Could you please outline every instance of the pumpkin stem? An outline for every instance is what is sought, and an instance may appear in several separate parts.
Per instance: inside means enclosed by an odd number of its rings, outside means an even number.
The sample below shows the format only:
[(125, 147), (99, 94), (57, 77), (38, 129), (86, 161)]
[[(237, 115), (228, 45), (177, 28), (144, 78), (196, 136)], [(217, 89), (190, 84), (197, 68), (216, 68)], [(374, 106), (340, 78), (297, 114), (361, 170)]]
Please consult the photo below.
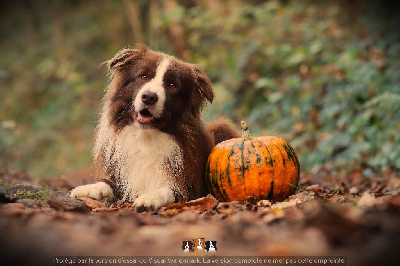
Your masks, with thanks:
[(242, 137), (245, 141), (249, 140), (253, 140), (252, 139), (247, 123), (245, 121), (241, 121), (241, 131)]

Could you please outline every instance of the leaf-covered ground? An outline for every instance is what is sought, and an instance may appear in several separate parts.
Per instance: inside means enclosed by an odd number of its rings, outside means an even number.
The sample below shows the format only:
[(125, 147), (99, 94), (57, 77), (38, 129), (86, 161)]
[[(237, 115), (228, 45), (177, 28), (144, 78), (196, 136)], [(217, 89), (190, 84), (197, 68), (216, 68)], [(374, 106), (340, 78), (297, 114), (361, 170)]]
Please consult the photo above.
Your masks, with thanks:
[(183, 256), (182, 241), (203, 237), (207, 240), (217, 240), (217, 256), (343, 256), (347, 258), (347, 265), (396, 265), (398, 261), (400, 230), (400, 179), (397, 175), (377, 176), (364, 178), (357, 172), (340, 181), (328, 173), (322, 172), (315, 175), (302, 173), (299, 187), (295, 195), (282, 202), (277, 203), (249, 198), (244, 202), (217, 202), (211, 195), (186, 203), (176, 203), (160, 209), (153, 213), (138, 213), (131, 208), (131, 204), (119, 202), (109, 205), (87, 198), (76, 200), (68, 198), (67, 191), (76, 185), (91, 182), (83, 177), (90, 176), (85, 172), (72, 176), (66, 176), (42, 182), (32, 178), (21, 172), (0, 171), (0, 257), (1, 265), (51, 265), (54, 256)]

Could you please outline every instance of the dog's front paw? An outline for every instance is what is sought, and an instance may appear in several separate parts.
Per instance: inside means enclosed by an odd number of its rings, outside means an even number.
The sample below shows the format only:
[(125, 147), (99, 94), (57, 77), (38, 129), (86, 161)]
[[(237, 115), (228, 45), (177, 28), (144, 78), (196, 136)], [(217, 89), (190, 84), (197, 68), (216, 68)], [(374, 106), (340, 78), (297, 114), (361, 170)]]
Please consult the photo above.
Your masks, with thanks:
[(88, 197), (93, 198), (98, 200), (105, 199), (109, 200), (110, 201), (113, 199), (114, 195), (113, 196), (113, 191), (109, 185), (104, 182), (98, 182), (98, 183), (80, 186), (76, 187), (76, 188), (71, 190), (70, 192), (70, 196), (74, 198), (79, 197)]
[(166, 188), (161, 188), (141, 195), (136, 199), (133, 205), (136, 209), (139, 212), (148, 211), (152, 211), (156, 210), (161, 207), (173, 202), (174, 202), (174, 195), (173, 191), (169, 188), (165, 187)]

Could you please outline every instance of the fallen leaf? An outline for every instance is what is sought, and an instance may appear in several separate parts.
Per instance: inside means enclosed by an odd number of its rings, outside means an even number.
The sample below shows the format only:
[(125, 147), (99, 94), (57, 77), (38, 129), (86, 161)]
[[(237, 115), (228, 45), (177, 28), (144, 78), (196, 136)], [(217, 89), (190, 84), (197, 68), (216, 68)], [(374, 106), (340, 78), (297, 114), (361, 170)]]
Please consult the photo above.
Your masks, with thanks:
[(362, 196), (359, 200), (357, 204), (358, 207), (363, 208), (367, 208), (376, 206), (382, 203), (384, 201), (380, 198), (376, 198), (375, 196), (368, 192), (364, 192)]
[(292, 199), (288, 201), (284, 202), (280, 202), (276, 203), (271, 206), (271, 209), (282, 209), (296, 206), (301, 203), (304, 202), (299, 199), (295, 198), (297, 199)]
[(101, 202), (88, 197), (77, 197), (77, 199), (83, 201), (86, 205), (86, 206), (92, 210), (102, 208), (103, 208), (106, 206)]
[(268, 200), (261, 200), (256, 204), (260, 207), (271, 207), (272, 203)]
[(179, 213), (183, 211), (182, 209), (169, 209), (167, 210), (163, 210), (158, 212), (158, 215), (161, 216), (166, 217), (170, 217), (174, 216)]
[(317, 184), (313, 184), (315, 185), (311, 185), (307, 187), (306, 188), (307, 191), (319, 192), (323, 192), (323, 188), (319, 185)]
[(352, 194), (358, 194), (359, 193), (359, 189), (356, 187), (352, 187), (349, 189), (349, 193)]
[(197, 211), (201, 213), (206, 211), (210, 211), (215, 208), (218, 202), (212, 195), (208, 195), (208, 196), (187, 202), (181, 201), (177, 203), (174, 203), (170, 204), (165, 207), (161, 208), (158, 214), (162, 216), (173, 216), (178, 213), (189, 210), (193, 210)]
[(208, 196), (194, 200), (188, 202), (184, 202), (182, 201), (178, 203), (173, 203), (169, 205), (166, 206), (166, 209), (177, 209), (187, 207), (194, 207), (195, 210), (204, 211), (210, 211), (216, 206), (218, 202), (213, 196), (209, 195)]
[(382, 182), (376, 182), (378, 183), (374, 183), (371, 188), (372, 192), (377, 193), (381, 193), (386, 186), (387, 185), (386, 182), (380, 183)]
[(101, 208), (96, 208), (92, 209), (92, 212), (116, 212), (120, 211), (120, 208), (115, 208), (103, 207), (99, 207)]

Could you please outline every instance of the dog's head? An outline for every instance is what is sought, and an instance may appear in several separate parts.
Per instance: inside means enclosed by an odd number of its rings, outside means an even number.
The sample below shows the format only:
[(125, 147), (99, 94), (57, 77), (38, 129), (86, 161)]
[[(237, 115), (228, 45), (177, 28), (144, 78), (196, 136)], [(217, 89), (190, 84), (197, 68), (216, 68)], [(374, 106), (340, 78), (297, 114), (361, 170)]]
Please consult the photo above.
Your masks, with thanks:
[(125, 49), (117, 53), (114, 58), (108, 61), (108, 66), (112, 73), (112, 79), (107, 95), (110, 110), (109, 119), (116, 130), (120, 130), (126, 126), (135, 123), (143, 128), (152, 128), (163, 129), (169, 126), (175, 125), (177, 121), (194, 117), (199, 117), (200, 111), (206, 101), (212, 102), (214, 95), (213, 89), (207, 76), (198, 66), (184, 62), (166, 54), (152, 51), (145, 46), (137, 46), (132, 49)]

